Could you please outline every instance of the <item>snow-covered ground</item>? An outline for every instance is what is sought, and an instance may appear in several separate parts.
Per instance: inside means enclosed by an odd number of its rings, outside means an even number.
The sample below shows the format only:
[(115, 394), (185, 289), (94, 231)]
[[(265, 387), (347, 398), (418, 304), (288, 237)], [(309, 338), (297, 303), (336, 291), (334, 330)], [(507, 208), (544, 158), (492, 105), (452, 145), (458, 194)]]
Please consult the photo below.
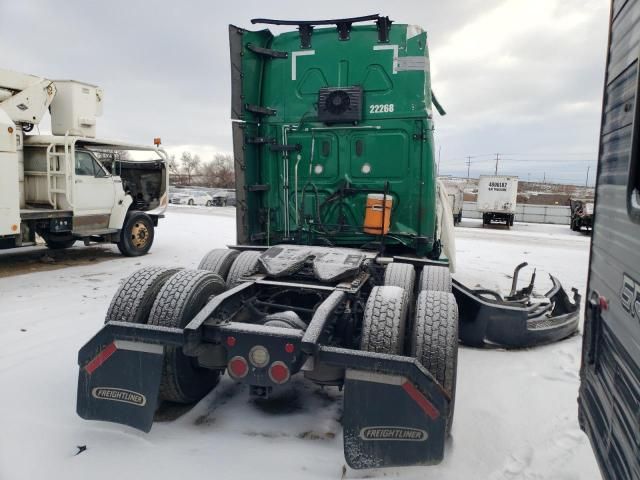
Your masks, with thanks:
[[(12, 271), (18, 251), (0, 252), (0, 479), (172, 479), (204, 476), (217, 479), (272, 478), (284, 479), (335, 478), (492, 479), (595, 479), (600, 477), (588, 441), (578, 428), (576, 403), (581, 335), (553, 345), (523, 351), (460, 349), (456, 418), (444, 461), (438, 466), (369, 471), (346, 470), (342, 453), (341, 394), (332, 389), (322, 390), (297, 378), (276, 400), (263, 404), (248, 400), (247, 389), (225, 378), (209, 396), (177, 419), (156, 423), (148, 435), (120, 425), (83, 421), (75, 413), (78, 349), (101, 327), (107, 306), (121, 279), (142, 266), (164, 264), (195, 268), (207, 250), (235, 242), (233, 208), (172, 208), (156, 232), (156, 241), (149, 255), (135, 260), (112, 255), (116, 247), (73, 248), (74, 261), (58, 257), (38, 263), (47, 250), (31, 249), (31, 268)], [(538, 268), (538, 290), (543, 292), (550, 284), (542, 272), (553, 272), (567, 288), (574, 286), (585, 292), (589, 238), (563, 226), (516, 224), (510, 232), (500, 228), (482, 229), (479, 222), (465, 219), (457, 229), (458, 279), (472, 286), (478, 283), (508, 292), (512, 268), (523, 260)], [(88, 448), (76, 456), (80, 444)]]

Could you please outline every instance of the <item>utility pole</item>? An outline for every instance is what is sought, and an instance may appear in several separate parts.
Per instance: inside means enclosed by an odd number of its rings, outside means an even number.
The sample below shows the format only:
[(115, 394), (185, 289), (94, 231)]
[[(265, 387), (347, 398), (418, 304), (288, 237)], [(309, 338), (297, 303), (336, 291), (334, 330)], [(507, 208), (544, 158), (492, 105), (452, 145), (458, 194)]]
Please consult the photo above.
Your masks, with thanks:
[(471, 160), (472, 157), (471, 156), (467, 156), (467, 162), (466, 162), (468, 169), (467, 178), (469, 181), (470, 176), (470, 172)]
[(543, 184), (547, 183), (546, 182), (546, 170), (543, 174)]
[(588, 187), (589, 176), (590, 166), (588, 166), (587, 170), (587, 174), (586, 178), (585, 187)]
[(498, 171), (499, 155), (501, 154), (497, 153), (496, 154), (496, 160), (495, 171), (495, 175), (498, 175)]
[(438, 177), (440, 174), (440, 168), (441, 150), (441, 146), (439, 146), (438, 151), (438, 157), (437, 172)]

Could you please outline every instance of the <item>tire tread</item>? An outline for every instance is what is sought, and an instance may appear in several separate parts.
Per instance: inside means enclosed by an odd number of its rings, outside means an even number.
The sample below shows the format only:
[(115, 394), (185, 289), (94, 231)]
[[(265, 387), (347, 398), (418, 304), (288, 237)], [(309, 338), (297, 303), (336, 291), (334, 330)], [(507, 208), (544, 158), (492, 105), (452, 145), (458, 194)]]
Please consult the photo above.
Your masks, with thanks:
[(443, 266), (444, 267), (429, 265), (424, 266), (420, 275), (419, 284), (419, 291), (429, 290), (432, 291), (440, 291), (450, 293), (452, 292), (452, 281), (450, 272), (448, 268)]
[[(149, 316), (148, 324), (167, 327), (180, 328), (184, 327), (191, 319), (186, 317), (185, 313), (189, 309), (191, 301), (203, 290), (209, 290), (213, 293), (218, 293), (224, 290), (225, 286), (223, 279), (218, 275), (211, 272), (199, 270), (183, 270), (174, 274), (164, 285), (157, 296)], [(176, 366), (176, 355), (183, 355), (176, 347), (165, 347), (165, 355), (159, 395), (161, 399), (181, 403), (190, 403), (199, 399), (186, 394), (180, 386), (178, 379), (179, 373)], [(217, 376), (212, 373), (210, 379), (214, 386), (217, 381)]]
[(238, 250), (226, 249), (213, 249), (204, 256), (198, 266), (198, 270), (205, 270), (210, 271), (219, 275), (225, 280), (234, 261), (240, 253)]
[(396, 286), (378, 286), (373, 288), (366, 303), (363, 322), (361, 344), (361, 349), (366, 351), (393, 354), (402, 354), (406, 321), (408, 298), (403, 288)]
[(258, 260), (261, 255), (261, 252), (249, 250), (240, 253), (235, 259), (227, 275), (226, 281), (228, 288), (232, 288), (240, 283), (240, 279), (241, 277), (257, 272)]
[(114, 295), (105, 316), (105, 323), (112, 321), (117, 321), (133, 323), (146, 323), (152, 306), (156, 296), (168, 278), (181, 269), (155, 266), (150, 266), (138, 270), (125, 279)]

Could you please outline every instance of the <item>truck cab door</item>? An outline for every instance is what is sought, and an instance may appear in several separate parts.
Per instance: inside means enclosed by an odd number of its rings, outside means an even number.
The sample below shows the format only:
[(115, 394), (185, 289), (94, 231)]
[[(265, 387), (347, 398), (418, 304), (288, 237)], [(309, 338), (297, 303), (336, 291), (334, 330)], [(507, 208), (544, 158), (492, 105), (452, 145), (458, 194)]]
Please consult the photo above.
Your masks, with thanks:
[(74, 233), (89, 232), (93, 230), (107, 228), (109, 224), (109, 219), (114, 205), (115, 191), (113, 178), (89, 151), (75, 151), (74, 169), (74, 193), (73, 197), (74, 213), (73, 229)]

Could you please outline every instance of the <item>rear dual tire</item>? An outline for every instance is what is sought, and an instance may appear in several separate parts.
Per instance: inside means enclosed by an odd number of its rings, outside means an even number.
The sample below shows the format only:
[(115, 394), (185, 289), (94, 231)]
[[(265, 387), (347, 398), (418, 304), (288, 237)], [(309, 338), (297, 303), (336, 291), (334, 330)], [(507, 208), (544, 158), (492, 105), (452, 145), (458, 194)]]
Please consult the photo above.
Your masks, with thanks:
[[(215, 273), (197, 270), (182, 270), (175, 268), (147, 267), (136, 272), (127, 278), (115, 294), (107, 313), (105, 323), (116, 321), (176, 328), (184, 328), (208, 302), (214, 296), (225, 290), (224, 280)], [(221, 372), (200, 367), (196, 358), (184, 355), (181, 348), (165, 346), (159, 397), (162, 400), (185, 404), (197, 402), (216, 386)]]
[[(210, 272), (195, 270), (182, 270), (172, 275), (159, 292), (150, 311), (148, 324), (152, 325), (175, 328), (184, 328), (208, 302), (210, 298), (225, 290), (224, 280), (218, 275)], [(180, 403), (193, 403), (198, 401), (216, 386), (221, 372), (199, 367), (196, 358), (184, 355), (181, 348), (165, 346), (163, 370), (161, 380), (159, 395), (162, 400)]]
[(125, 279), (114, 295), (106, 314), (105, 323), (115, 321), (142, 324), (146, 324), (154, 302), (161, 289), (170, 277), (177, 272), (180, 268), (146, 267), (135, 272)]
[[(422, 271), (409, 345), (409, 354), (416, 359), (427, 369), (450, 396), (449, 410), (446, 422), (446, 435), (450, 435), (455, 404), (458, 346), (458, 310), (455, 298), (451, 292), (451, 277), (446, 267), (425, 266)], [(380, 353), (395, 354), (403, 354), (407, 315), (412, 296), (402, 286), (409, 288), (409, 292), (413, 292), (413, 268), (399, 267), (390, 272), (385, 272), (385, 286), (373, 287), (365, 307), (360, 346), (361, 350)], [(434, 287), (427, 291), (422, 287)], [(396, 285), (386, 285), (387, 281)]]
[(418, 291), (428, 290), (435, 291), (441, 291), (451, 293), (452, 291), (452, 281), (449, 269), (446, 267), (428, 265), (423, 267), (420, 276), (418, 285)]
[(237, 257), (240, 255), (240, 251), (224, 248), (212, 250), (205, 255), (198, 266), (198, 270), (205, 270), (217, 274), (226, 281), (229, 271)]
[(458, 343), (458, 307), (453, 294), (441, 291), (427, 291), (419, 292), (416, 304), (416, 313), (411, 340), (410, 355), (418, 360), (434, 377), (450, 396), (451, 400), (446, 425), (446, 432), (449, 436), (452, 427), (455, 402), (457, 371)]
[(365, 351), (401, 355), (403, 351), (408, 305), (408, 296), (403, 288), (396, 286), (376, 286), (372, 290), (366, 303), (364, 313), (360, 348)]
[(242, 283), (242, 278), (257, 272), (258, 268), (258, 262), (262, 252), (248, 250), (240, 253), (235, 259), (229, 270), (226, 280), (226, 284), (228, 288), (232, 288)]

